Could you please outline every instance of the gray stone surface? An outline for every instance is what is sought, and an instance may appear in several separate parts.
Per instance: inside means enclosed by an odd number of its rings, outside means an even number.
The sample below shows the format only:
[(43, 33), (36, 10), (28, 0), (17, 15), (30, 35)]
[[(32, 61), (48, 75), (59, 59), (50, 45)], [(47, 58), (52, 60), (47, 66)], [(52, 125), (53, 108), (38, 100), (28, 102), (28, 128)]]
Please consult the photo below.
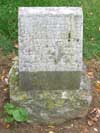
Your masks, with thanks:
[(38, 71), (40, 72), (22, 72), (18, 75), (20, 75), (20, 79), (22, 80), (19, 81), (23, 88), (24, 90), (26, 87), (26, 90), (39, 89), (46, 90), (50, 89), (51, 90), (58, 90), (56, 89), (60, 90), (59, 89), (63, 90), (67, 89), (70, 90), (68, 89), (74, 90), (78, 88), (79, 88), (80, 84), (80, 79), (81, 73), (79, 72), (74, 71), (70, 72), (66, 71), (61, 72), (57, 71), (53, 72), (55, 71), (44, 71), (46, 72), (42, 71), (44, 72)]
[(71, 89), (67, 90), (45, 90), (38, 90), (36, 89), (27, 91), (23, 90), (19, 87), (19, 79), (18, 62), (18, 58), (16, 58), (12, 67), (9, 73), (9, 78), (10, 96), (11, 102), (12, 102), (26, 108), (28, 110), (29, 114), (29, 122), (35, 122), (49, 124), (59, 124), (67, 120), (83, 117), (87, 114), (88, 109), (91, 103), (92, 98), (91, 93), (91, 89), (90, 80), (88, 79), (86, 74), (85, 71), (83, 71), (81, 77), (80, 88), (78, 88), (74, 90)]
[(28, 7), (19, 8), (19, 58), (15, 59), (14, 64), (11, 69), (9, 73), (9, 78), (10, 96), (11, 102), (15, 102), (14, 103), (24, 107), (28, 110), (29, 114), (29, 122), (36, 122), (50, 124), (59, 124), (67, 120), (72, 119), (77, 117), (81, 117), (85, 116), (91, 103), (92, 98), (91, 93), (91, 88), (90, 81), (86, 74), (86, 69), (83, 69), (82, 52), (83, 19), (82, 10), (81, 8), (53, 7), (34, 7), (26, 8)]
[(53, 7), (47, 7), (43, 8), (37, 7), (29, 8), (25, 7), (23, 8), (19, 8), (19, 70), (22, 71), (28, 71), (32, 72), (39, 71), (78, 71), (82, 70), (82, 49), (83, 19), (82, 12), (81, 8), (67, 8), (61, 7), (57, 8)]
[[(66, 88), (66, 89), (79, 87), (80, 79), (80, 75), (79, 71), (82, 71), (82, 44), (83, 24), (83, 20), (82, 9), (80, 8), (55, 7), (31, 7), (29, 8), (25, 7), (21, 7), (23, 8), (19, 8), (19, 62), (20, 80), (20, 84), (22, 88), (26, 88), (25, 87), (28, 81), (30, 83), (28, 87), (28, 89), (35, 89), (38, 84), (40, 82), (44, 84), (40, 89), (42, 88), (51, 89), (62, 89)], [(73, 86), (66, 85), (66, 83), (61, 81), (66, 79), (68, 83), (70, 81), (70, 77), (72, 77)], [(33, 81), (31, 74), (36, 76), (34, 77), (38, 78), (38, 80), (37, 85), (34, 86)], [(58, 86), (57, 88), (54, 83), (54, 82), (61, 85), (62, 87)], [(53, 78), (53, 82), (51, 81), (50, 77)], [(74, 81), (76, 75), (77, 79), (77, 80)], [(44, 87), (48, 85), (45, 84), (49, 84), (49, 87)], [(39, 89), (40, 88), (38, 86), (37, 89)], [(48, 81), (48, 79), (50, 79), (49, 82)], [(60, 76), (60, 79), (56, 79), (59, 78)], [(50, 88), (51, 83), (52, 85)], [(70, 74), (73, 73), (75, 74)], [(43, 81), (44, 78), (44, 83)]]

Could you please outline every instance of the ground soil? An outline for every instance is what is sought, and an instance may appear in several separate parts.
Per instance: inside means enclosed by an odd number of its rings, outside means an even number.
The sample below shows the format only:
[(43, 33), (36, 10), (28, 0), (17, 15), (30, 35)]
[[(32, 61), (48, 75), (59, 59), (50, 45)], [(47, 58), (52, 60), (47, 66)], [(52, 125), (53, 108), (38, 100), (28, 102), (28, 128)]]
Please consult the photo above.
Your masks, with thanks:
[(95, 108), (96, 108), (100, 109), (100, 91), (96, 89), (96, 85), (97, 81), (100, 81), (100, 61), (95, 61), (97, 60), (93, 59), (89, 61), (85, 61), (85, 62), (87, 65), (87, 73), (89, 73), (89, 77), (91, 78), (92, 84), (93, 99), (92, 102), (89, 112), (86, 117), (81, 119), (77, 119), (65, 122), (64, 124), (56, 126), (50, 125), (40, 125), (35, 123), (31, 124), (23, 123), (16, 123), (8, 124), (4, 122), (3, 107), (4, 103), (8, 101), (9, 101), (9, 91), (7, 81), (7, 76), (12, 64), (12, 60), (15, 55), (13, 52), (11, 55), (5, 56), (2, 55), (2, 52), (0, 52), (1, 53), (0, 56), (0, 133), (96, 133), (94, 132), (100, 133), (100, 118), (99, 118), (90, 126), (88, 123), (89, 118), (88, 117), (89, 113)]

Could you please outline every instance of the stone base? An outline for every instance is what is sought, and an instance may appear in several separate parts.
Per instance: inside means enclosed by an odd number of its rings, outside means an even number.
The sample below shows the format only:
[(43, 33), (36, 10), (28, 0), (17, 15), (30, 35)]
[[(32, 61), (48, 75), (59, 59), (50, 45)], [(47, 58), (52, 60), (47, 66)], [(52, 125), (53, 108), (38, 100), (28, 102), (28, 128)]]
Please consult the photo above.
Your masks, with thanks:
[(31, 122), (35, 122), (49, 124), (59, 124), (64, 122), (64, 121), (80, 117), (84, 117), (86, 115), (92, 99), (91, 92), (90, 88), (91, 90), (90, 82), (85, 73), (83, 71), (81, 78), (80, 88), (78, 88), (74, 90), (71, 89), (67, 90), (31, 90), (27, 91), (20, 88), (19, 85), (19, 81), (18, 62), (18, 58), (16, 58), (12, 67), (9, 73), (9, 78), (10, 96), (11, 102), (12, 102), (22, 107), (24, 107), (28, 110), (29, 114), (29, 121)]

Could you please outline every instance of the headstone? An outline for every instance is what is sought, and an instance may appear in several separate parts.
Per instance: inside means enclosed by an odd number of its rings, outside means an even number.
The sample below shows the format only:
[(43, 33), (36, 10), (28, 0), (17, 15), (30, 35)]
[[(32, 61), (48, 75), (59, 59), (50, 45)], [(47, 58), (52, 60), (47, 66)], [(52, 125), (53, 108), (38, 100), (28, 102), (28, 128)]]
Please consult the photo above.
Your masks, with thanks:
[[(22, 88), (33, 89), (66, 89), (70, 89), (68, 88), (74, 89), (79, 87), (80, 79), (80, 71), (82, 71), (82, 43), (83, 21), (83, 17), (81, 8), (69, 8), (63, 7), (59, 8), (55, 7), (51, 8), (46, 7), (46, 8), (37, 7), (35, 8), (20, 8), (19, 11), (19, 59), (20, 83)], [(69, 82), (73, 82), (73, 84), (71, 83)]]
[(9, 74), (10, 93), (10, 97), (11, 101), (19, 104), (27, 109), (30, 115), (30, 120), (42, 123), (49, 123), (56, 124), (64, 122), (65, 120), (86, 115), (87, 111), (92, 99), (90, 91), (90, 82), (86, 75), (86, 70), (83, 65), (83, 59), (82, 61), (83, 55), (82, 51), (83, 49), (83, 16), (82, 9), (78, 7), (20, 7), (19, 10), (19, 19), (18, 17), (19, 25), (19, 67), (16, 60)]

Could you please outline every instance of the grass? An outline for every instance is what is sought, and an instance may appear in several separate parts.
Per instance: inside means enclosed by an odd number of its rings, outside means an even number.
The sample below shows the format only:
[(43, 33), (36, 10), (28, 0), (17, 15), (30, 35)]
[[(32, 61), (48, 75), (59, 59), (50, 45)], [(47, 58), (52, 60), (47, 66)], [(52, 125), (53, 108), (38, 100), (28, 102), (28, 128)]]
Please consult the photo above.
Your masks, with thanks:
[(0, 46), (3, 50), (5, 54), (7, 54), (15, 49), (14, 47), (14, 43), (17, 42), (18, 42), (18, 25), (17, 27), (18, 19), (18, 15), (17, 17), (18, 11), (18, 7), (23, 6), (61, 6), (80, 6), (83, 8), (84, 16), (84, 52), (84, 57), (85, 59), (89, 59), (94, 58), (99, 59), (100, 55), (100, 17), (100, 0), (0, 0)]

